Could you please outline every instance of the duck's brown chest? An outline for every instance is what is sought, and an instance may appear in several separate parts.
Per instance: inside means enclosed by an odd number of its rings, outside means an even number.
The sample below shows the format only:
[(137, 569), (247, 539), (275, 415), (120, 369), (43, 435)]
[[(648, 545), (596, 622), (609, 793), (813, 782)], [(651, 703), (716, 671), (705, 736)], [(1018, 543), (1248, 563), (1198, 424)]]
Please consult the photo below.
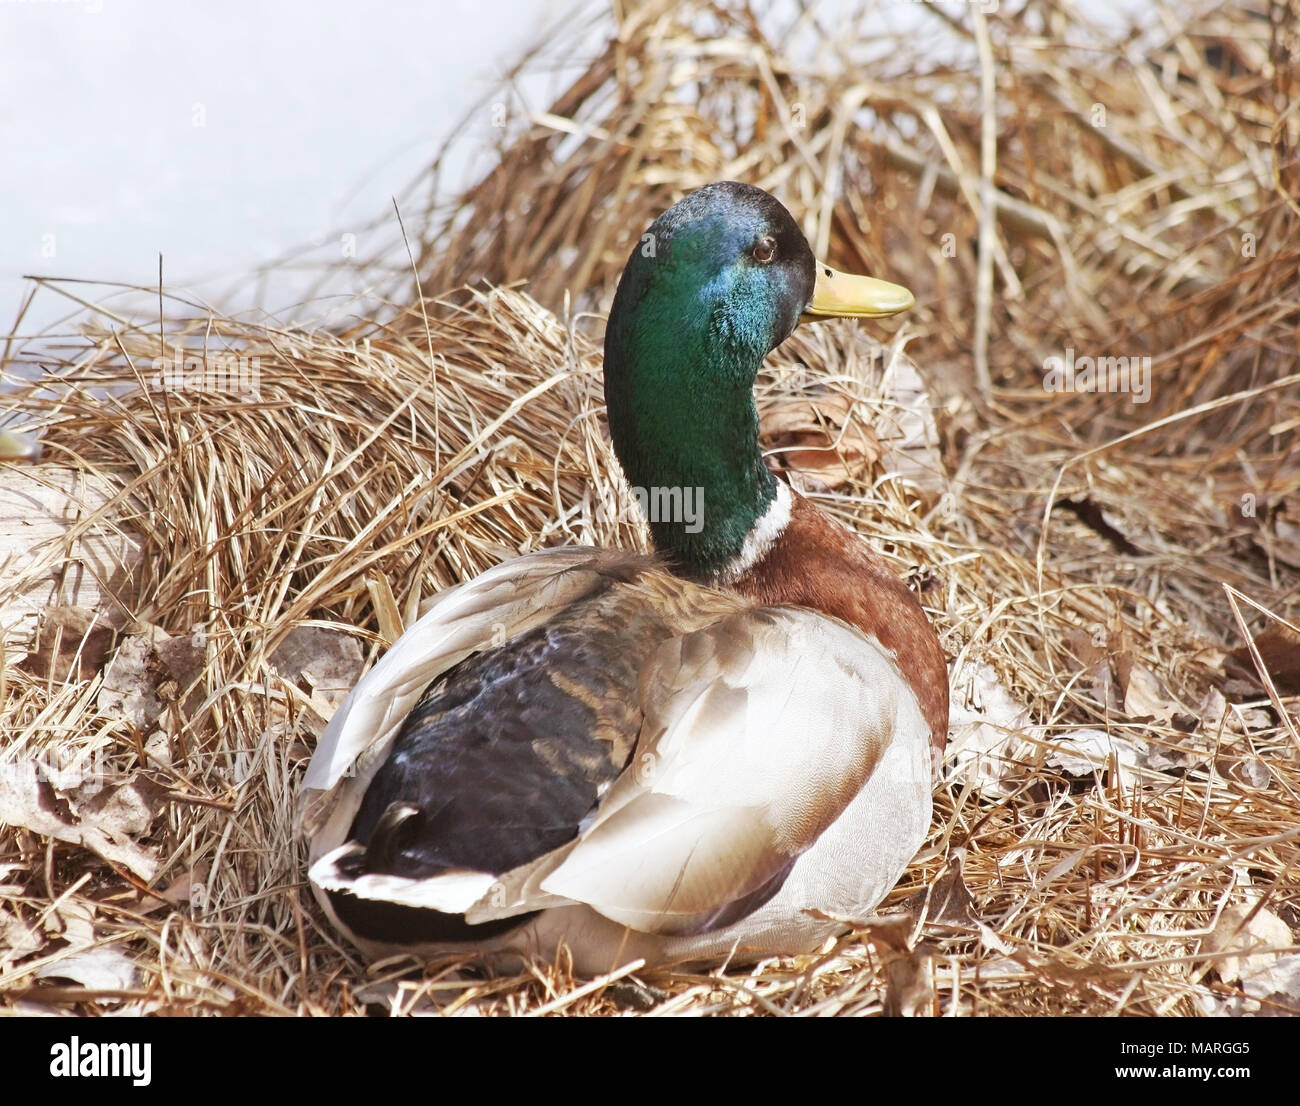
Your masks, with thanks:
[(863, 541), (796, 494), (793, 498), (790, 523), (765, 557), (736, 580), (731, 589), (766, 605), (791, 605), (811, 608), (848, 622), (876, 640), (895, 657), (898, 667), (913, 689), (931, 732), (931, 740), (936, 753), (942, 752), (947, 740), (949, 694), (946, 663), (936, 631), (912, 592)]

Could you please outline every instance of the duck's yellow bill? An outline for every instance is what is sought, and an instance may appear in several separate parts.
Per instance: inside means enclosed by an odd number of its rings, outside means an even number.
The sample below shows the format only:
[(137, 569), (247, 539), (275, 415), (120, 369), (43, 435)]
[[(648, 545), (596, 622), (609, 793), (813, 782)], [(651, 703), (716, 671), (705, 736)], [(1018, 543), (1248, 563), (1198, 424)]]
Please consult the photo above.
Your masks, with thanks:
[(33, 462), (40, 459), (42, 450), (39, 442), (32, 438), (4, 430), (0, 430), (0, 461), (24, 461)]
[(914, 295), (904, 287), (879, 279), (840, 272), (819, 261), (813, 297), (803, 316), (804, 320), (829, 316), (875, 318), (893, 315), (911, 308), (915, 302)]

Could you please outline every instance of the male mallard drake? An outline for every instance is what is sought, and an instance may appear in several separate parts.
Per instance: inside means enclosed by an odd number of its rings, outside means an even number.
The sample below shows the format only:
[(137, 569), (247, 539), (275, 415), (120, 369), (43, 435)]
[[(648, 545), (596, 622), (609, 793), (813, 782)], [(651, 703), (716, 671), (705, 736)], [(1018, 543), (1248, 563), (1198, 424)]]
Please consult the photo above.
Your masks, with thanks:
[(655, 221), (626, 264), (609, 318), (605, 346), (605, 388), (612, 441), (629, 483), (640, 489), (703, 489), (703, 519), (651, 521), (656, 557), (584, 548), (556, 548), (512, 560), (444, 593), (355, 688), (325, 731), (304, 780), (303, 824), (310, 838), (310, 881), (325, 910), (365, 953), (527, 952), (550, 958), (566, 942), (579, 972), (599, 973), (638, 956), (655, 963), (805, 952), (874, 907), (895, 883), (929, 830), (931, 762), (946, 741), (948, 693), (944, 658), (935, 632), (914, 597), (865, 544), (771, 475), (761, 456), (752, 387), (762, 361), (806, 315), (885, 316), (909, 308), (913, 297), (895, 284), (836, 272), (817, 262), (792, 217), (773, 196), (745, 184), (724, 181), (690, 194)]

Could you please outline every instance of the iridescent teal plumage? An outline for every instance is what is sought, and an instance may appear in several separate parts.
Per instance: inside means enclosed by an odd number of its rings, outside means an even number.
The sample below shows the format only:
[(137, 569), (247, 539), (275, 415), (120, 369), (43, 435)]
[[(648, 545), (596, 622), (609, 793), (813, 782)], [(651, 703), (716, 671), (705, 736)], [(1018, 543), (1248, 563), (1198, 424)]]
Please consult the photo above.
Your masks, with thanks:
[[(629, 484), (641, 488), (702, 488), (705, 525), (695, 534), (684, 519), (651, 519), (654, 543), (675, 569), (692, 578), (706, 579), (738, 555), (746, 537), (777, 492), (758, 445), (758, 420), (751, 389), (764, 357), (790, 334), (813, 297), (817, 261), (788, 212), (768, 194), (745, 184), (723, 182), (700, 189), (656, 220), (631, 254), (612, 307), (605, 342), (605, 392), (612, 439)], [(774, 247), (770, 259), (755, 257), (755, 247), (767, 240)]]

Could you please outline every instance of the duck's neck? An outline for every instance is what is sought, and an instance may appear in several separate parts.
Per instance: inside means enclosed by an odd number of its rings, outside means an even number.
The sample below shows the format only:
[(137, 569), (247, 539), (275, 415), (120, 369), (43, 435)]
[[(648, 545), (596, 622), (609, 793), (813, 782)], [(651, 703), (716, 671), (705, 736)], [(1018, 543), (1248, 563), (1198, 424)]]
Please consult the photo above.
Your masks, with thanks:
[(640, 319), (631, 324), (612, 315), (606, 345), (605, 386), (612, 441), (633, 494), (647, 514), (655, 548), (675, 571), (692, 579), (720, 583), (734, 578), (762, 557), (783, 531), (790, 518), (791, 492), (767, 470), (758, 443), (758, 418), (752, 394), (753, 381), (767, 349), (706, 330), (691, 333), (688, 322), (654, 328)]

